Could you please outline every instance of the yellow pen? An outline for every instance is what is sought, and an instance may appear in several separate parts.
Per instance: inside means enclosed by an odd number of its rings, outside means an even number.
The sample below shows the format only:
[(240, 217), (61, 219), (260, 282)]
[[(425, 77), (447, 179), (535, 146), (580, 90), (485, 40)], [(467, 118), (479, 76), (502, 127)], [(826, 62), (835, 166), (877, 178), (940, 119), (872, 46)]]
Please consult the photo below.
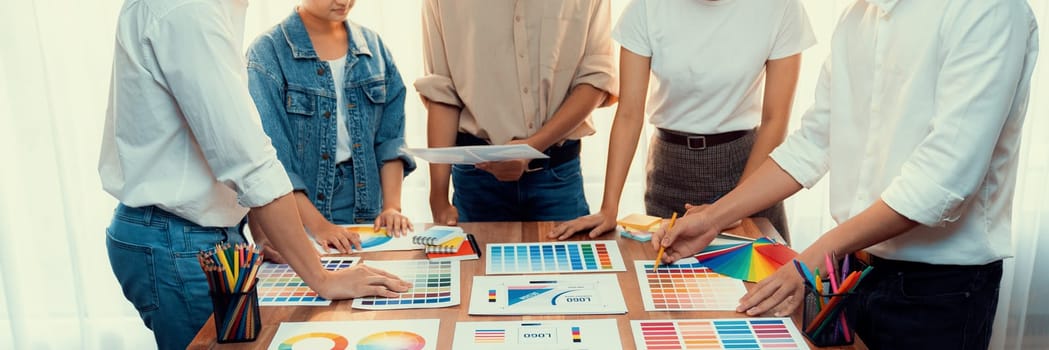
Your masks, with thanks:
[[(657, 255), (653, 272), (655, 272), (659, 268), (661, 261), (662, 256), (666, 247), (661, 246), (657, 254)], [(677, 212), (674, 212), (666, 230), (668, 233), (672, 228), (677, 216)]]

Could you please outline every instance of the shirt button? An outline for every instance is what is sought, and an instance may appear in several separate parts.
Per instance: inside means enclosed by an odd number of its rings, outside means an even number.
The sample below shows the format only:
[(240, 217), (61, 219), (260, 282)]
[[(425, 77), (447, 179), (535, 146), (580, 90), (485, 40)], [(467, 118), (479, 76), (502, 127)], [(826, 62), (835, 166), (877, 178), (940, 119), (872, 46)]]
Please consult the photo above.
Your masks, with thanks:
[(352, 109), (356, 107), (356, 105), (352, 103), (349, 103), (345, 106), (349, 109)]
[(317, 199), (324, 201), (326, 197), (325, 196), (323, 193), (318, 193), (317, 195)]
[(529, 90), (527, 87), (524, 87), (522, 90), (524, 94), (528, 94)]
[(330, 157), (328, 153), (322, 153), (321, 158), (324, 160), (329, 160)]
[(528, 126), (530, 129), (534, 127), (534, 123), (532, 122), (530, 122), (529, 121)]
[(520, 15), (516, 15), (518, 16), (515, 16), (515, 21), (517, 22), (521, 22), (522, 19)]
[(330, 118), (331, 114), (331, 112), (327, 111), (323, 113), (323, 117), (326, 118)]
[(322, 76), (325, 74), (325, 69), (323, 68), (318, 68), (317, 71), (317, 75)]

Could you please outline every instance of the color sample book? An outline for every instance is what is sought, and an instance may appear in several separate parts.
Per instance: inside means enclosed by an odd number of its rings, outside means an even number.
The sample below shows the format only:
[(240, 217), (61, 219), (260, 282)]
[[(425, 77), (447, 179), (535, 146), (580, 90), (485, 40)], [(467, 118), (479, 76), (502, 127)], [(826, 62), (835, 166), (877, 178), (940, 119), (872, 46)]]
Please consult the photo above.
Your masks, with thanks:
[(738, 318), (734, 319), (651, 320), (634, 320), (631, 323), (637, 350), (733, 349), (809, 349), (806, 343), (793, 323), (789, 318)]
[(613, 274), (591, 274), (589, 275), (534, 275), (494, 276), (474, 276), (470, 298), (469, 315), (556, 315), (579, 314), (624, 314), (627, 310), (617, 277)]
[(725, 275), (751, 282), (757, 282), (769, 276), (783, 265), (790, 262), (798, 254), (787, 246), (773, 241), (765, 237), (749, 242), (730, 242), (723, 244), (716, 241), (695, 256), (700, 262), (717, 272)]
[(654, 270), (653, 261), (635, 261), (635, 266), (642, 297), (646, 311), (696, 310), (735, 310), (741, 297), (747, 293), (742, 281), (721, 275), (700, 264), (694, 259), (688, 258), (670, 265), (662, 264), (658, 270)]
[(317, 322), (282, 322), (268, 348), (270, 350), (344, 350), (348, 349), (369, 350), (384, 350), (388, 349), (407, 350), (436, 350), (440, 319), (415, 319), (408, 320)]
[(368, 297), (354, 298), (352, 308), (377, 310), (390, 309), (436, 308), (460, 305), (460, 265), (458, 261), (405, 260), (398, 261), (369, 260), (366, 265), (387, 271), (411, 283), (412, 287), (408, 291), (401, 293), (396, 298), (374, 297)]
[(613, 319), (591, 319), (589, 320), (551, 320), (487, 322), (457, 322), (455, 331), (453, 349), (462, 350), (517, 350), (550, 349), (578, 350), (589, 349), (614, 350), (622, 349), (617, 322)]
[[(315, 292), (286, 264), (276, 264), (265, 261), (260, 268), (258, 274), (258, 297), (260, 306), (297, 305), (325, 306), (332, 302), (321, 297)], [(325, 269), (333, 271), (344, 269), (354, 265), (361, 259), (357, 257), (322, 257), (321, 262)]]
[(375, 230), (371, 224), (365, 225), (341, 225), (347, 230), (358, 234), (360, 238), (363, 252), (383, 251), (412, 250), (422, 249), (423, 246), (412, 242), (415, 233), (413, 232), (405, 236), (395, 237), (388, 235), (386, 229), (382, 228)]
[(487, 244), (486, 272), (490, 275), (501, 274), (597, 272), (625, 271), (625, 265), (617, 243), (613, 241), (573, 241), (565, 242)]

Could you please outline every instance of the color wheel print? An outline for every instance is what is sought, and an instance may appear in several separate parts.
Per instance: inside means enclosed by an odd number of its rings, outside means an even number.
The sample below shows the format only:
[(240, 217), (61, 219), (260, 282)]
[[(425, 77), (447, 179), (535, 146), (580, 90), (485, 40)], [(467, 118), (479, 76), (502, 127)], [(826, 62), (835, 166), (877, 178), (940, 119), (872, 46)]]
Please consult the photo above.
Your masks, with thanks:
[(356, 350), (422, 350), (426, 343), (425, 339), (421, 336), (412, 332), (402, 331), (387, 331), (370, 335), (360, 340), (356, 346)]
[[(299, 335), (289, 338), (279, 344), (278, 350), (322, 349), (339, 350), (346, 350), (349, 344), (348, 340), (342, 336), (338, 334), (322, 332), (313, 332)], [(330, 349), (325, 341), (323, 344), (312, 339), (327, 339), (332, 342)], [(295, 347), (296, 344), (307, 339), (307, 344), (303, 344), (298, 347)]]
[(362, 226), (353, 226), (344, 228), (350, 232), (357, 233), (360, 237), (362, 248), (365, 249), (381, 245), (390, 241), (392, 237), (388, 235), (385, 228), (380, 228), (379, 231), (375, 231), (372, 227)]

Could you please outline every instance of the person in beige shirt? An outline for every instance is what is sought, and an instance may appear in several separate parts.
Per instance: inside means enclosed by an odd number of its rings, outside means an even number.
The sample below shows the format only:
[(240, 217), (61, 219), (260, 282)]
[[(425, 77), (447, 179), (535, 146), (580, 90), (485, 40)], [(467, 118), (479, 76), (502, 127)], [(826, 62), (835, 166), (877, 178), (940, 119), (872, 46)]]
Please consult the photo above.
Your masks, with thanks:
[[(516, 160), (468, 165), (430, 165), (431, 179), (430, 203), (434, 221), (443, 224), (473, 221), (528, 221), (567, 220), (590, 213), (583, 191), (579, 160), (580, 138), (595, 133), (589, 117), (593, 109), (615, 103), (618, 90), (610, 31), (611, 21), (608, 0), (569, 0), (556, 2), (517, 0), (425, 0), (423, 7), (423, 23), (425, 75), (414, 83), (428, 110), (428, 146), (433, 147), (525, 143), (551, 156), (543, 160)], [(452, 203), (448, 199), (449, 173), (455, 188)]]

